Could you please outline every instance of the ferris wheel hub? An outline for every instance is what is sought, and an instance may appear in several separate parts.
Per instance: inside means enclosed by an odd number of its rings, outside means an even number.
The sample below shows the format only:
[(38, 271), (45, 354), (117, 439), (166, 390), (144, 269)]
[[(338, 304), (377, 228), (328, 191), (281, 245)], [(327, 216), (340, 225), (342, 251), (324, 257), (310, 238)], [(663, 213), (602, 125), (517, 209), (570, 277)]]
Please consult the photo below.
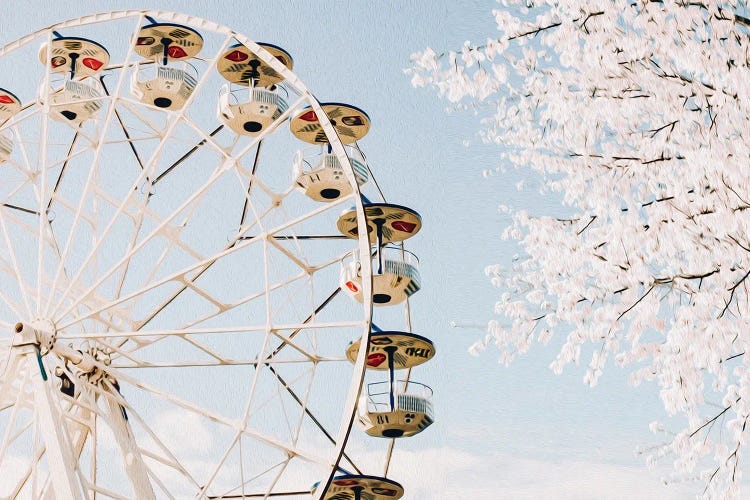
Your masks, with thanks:
[(94, 347), (82, 351), (58, 341), (56, 325), (49, 319), (38, 318), (29, 323), (19, 322), (14, 327), (16, 337), (12, 346), (17, 347), (33, 345), (38, 347), (39, 351), (44, 354), (53, 353), (66, 362), (72, 363), (81, 373), (91, 375), (101, 372), (100, 365), (108, 366), (111, 362), (110, 353), (102, 349)]
[(44, 319), (36, 319), (28, 323), (22, 322), (17, 322), (14, 328), (15, 334), (14, 346), (29, 345), (36, 345), (42, 350), (46, 352), (50, 351), (54, 345), (56, 340), (56, 329), (52, 321)]

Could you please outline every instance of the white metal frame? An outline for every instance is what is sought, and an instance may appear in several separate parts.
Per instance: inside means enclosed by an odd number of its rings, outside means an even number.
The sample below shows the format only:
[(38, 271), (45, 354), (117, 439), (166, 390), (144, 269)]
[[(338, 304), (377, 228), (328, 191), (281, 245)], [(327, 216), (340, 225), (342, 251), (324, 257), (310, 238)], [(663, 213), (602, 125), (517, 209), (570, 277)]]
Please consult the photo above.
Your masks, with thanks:
[[(228, 28), (196, 17), (167, 12), (129, 10), (82, 17), (40, 30), (0, 48), (0, 59), (30, 44), (51, 40), (53, 31), (130, 18), (138, 30), (147, 16), (224, 36), (224, 43), (207, 63), (191, 97), (182, 109), (171, 113), (165, 129), (149, 122), (141, 104), (125, 95), (126, 83), (134, 52), (131, 45), (124, 62), (109, 67), (120, 70), (116, 86), (101, 99), (107, 106), (94, 129), (77, 128), (64, 162), (48, 162), (49, 69), (45, 69), (43, 105), (28, 105), (4, 126), (20, 139), (21, 161), (10, 162), (17, 174), (39, 181), (19, 183), (17, 192), (30, 186), (38, 203), (34, 208), (15, 207), (8, 201), (16, 191), (6, 193), (0, 205), (0, 272), (3, 280), (15, 279), (7, 291), (0, 285), (0, 303), (16, 317), (0, 318), (0, 327), (9, 333), (16, 321), (32, 322), (48, 317), (55, 332), (38, 331), (35, 335), (44, 356), (40, 358), (32, 345), (11, 347), (0, 369), (2, 390), (14, 389), (18, 397), (0, 412), (11, 412), (0, 448), (0, 460), (32, 430), (31, 469), (19, 487), (31, 480), (33, 495), (42, 498), (91, 498), (97, 491), (117, 499), (123, 496), (97, 484), (96, 469), (84, 478), (81, 460), (97, 461), (96, 421), (113, 429), (120, 452), (128, 457), (126, 472), (136, 498), (154, 498), (170, 491), (144, 460), (160, 462), (174, 470), (205, 497), (241, 436), (249, 436), (288, 454), (265, 494), (269, 494), (293, 457), (324, 465), (328, 476), (319, 478), (326, 488), (342, 460), (361, 391), (373, 304), (366, 300), (358, 321), (315, 321), (315, 311), (303, 322), (278, 324), (273, 321), (271, 295), (318, 270), (337, 265), (341, 255), (332, 255), (321, 265), (311, 268), (305, 259), (279, 244), (277, 238), (287, 234), (296, 225), (352, 203), (356, 206), (360, 232), (357, 246), (361, 254), (370, 250), (359, 189), (343, 145), (316, 99), (295, 75), (254, 42)], [(220, 251), (204, 256), (172, 234), (169, 247), (192, 253), (196, 261), (158, 279), (158, 271), (169, 258), (166, 252), (155, 262), (142, 287), (122, 296), (123, 286), (134, 258), (144, 247), (195, 210), (202, 198), (226, 173), (268, 194), (260, 178), (240, 163), (245, 156), (256, 150), (256, 162), (262, 141), (304, 104), (314, 108), (355, 193), (269, 228), (258, 213), (245, 222)], [(129, 369), (209, 366), (274, 365), (274, 351), (289, 346), (299, 357), (279, 360), (278, 364), (346, 362), (344, 357), (322, 357), (293, 340), (299, 330), (358, 327), (362, 340), (330, 454), (323, 456), (279, 442), (253, 430), (247, 424), (261, 370), (256, 370), (243, 418), (235, 420), (154, 387), (130, 375)], [(108, 200), (97, 183), (97, 168), (109, 143), (101, 139), (122, 120), (115, 102), (163, 138), (151, 157), (141, 162), (143, 169), (133, 184), (139, 187), (160, 174), (155, 170), (169, 137), (181, 126), (187, 126), (202, 137), (203, 145), (224, 158), (207, 180), (166, 217), (149, 211), (148, 197), (133, 188), (123, 200), (115, 200), (117, 208), (104, 228), (92, 216), (95, 209), (85, 207), (94, 192), (102, 204)], [(214, 61), (233, 39), (243, 43), (284, 77), (300, 98), (268, 129), (231, 154), (187, 115), (190, 105), (208, 79)], [(121, 394), (112, 380), (132, 386), (180, 408), (233, 429), (234, 437), (206, 483), (199, 485), (148, 424), (148, 419)], [(231, 304), (222, 302), (200, 287), (200, 278), (215, 262), (258, 244), (263, 250), (264, 287)], [(186, 289), (216, 304), (219, 314), (202, 316), (168, 329), (143, 330), (145, 326)], [(225, 333), (264, 332), (263, 347), (257, 357), (229, 358), (196, 339), (200, 334)], [(140, 352), (167, 338), (180, 338), (208, 355), (210, 362), (160, 363), (138, 358)], [(60, 166), (60, 179), (68, 161), (91, 154), (93, 158), (77, 205), (53, 188), (50, 171)], [(261, 297), (268, 298), (264, 323), (219, 329), (201, 325), (210, 319)], [(163, 285), (179, 282), (183, 284), (154, 309), (154, 315), (138, 320), (128, 317), (127, 306)], [(116, 221), (130, 216), (134, 229), (126, 252), (113, 264), (102, 264), (102, 247), (117, 232)], [(280, 281), (272, 281), (269, 270), (271, 247), (299, 265), (300, 273)], [(16, 242), (19, 235), (37, 237), (35, 283), (27, 279), (29, 255), (18, 255)], [(53, 203), (74, 214), (65, 240), (58, 240), (49, 216)], [(40, 142), (35, 164), (20, 131), (25, 122), (36, 120), (41, 123)], [(92, 227), (97, 236), (85, 258), (73, 267), (76, 239), (84, 227)], [(87, 354), (81, 370), (81, 359), (67, 344), (83, 346), (82, 342), (93, 342), (113, 357), (111, 365)], [(156, 455), (138, 445), (125, 414), (149, 434), (162, 454)], [(52, 381), (57, 367), (76, 384), (78, 392), (72, 399), (62, 395)], [(34, 423), (17, 429), (28, 387), (34, 387), (33, 407)], [(115, 298), (108, 299), (99, 294), (104, 284), (115, 278)], [(371, 276), (370, 261), (362, 262), (363, 274)], [(301, 403), (304, 418), (310, 415), (306, 397)], [(93, 373), (102, 378), (95, 384), (86, 381)], [(36, 212), (37, 223), (29, 222), (28, 211)], [(94, 441), (90, 452), (83, 452), (87, 440)], [(365, 295), (369, 297), (371, 284), (365, 279)], [(250, 188), (245, 200), (253, 211)], [(315, 498), (321, 498), (327, 488), (317, 489)], [(49, 259), (53, 259), (54, 272), (48, 275)], [(78, 140), (90, 143), (74, 151)], [(153, 228), (144, 237), (140, 231), (147, 226)], [(279, 200), (291, 195), (291, 187)], [(102, 328), (91, 330), (92, 323)]]

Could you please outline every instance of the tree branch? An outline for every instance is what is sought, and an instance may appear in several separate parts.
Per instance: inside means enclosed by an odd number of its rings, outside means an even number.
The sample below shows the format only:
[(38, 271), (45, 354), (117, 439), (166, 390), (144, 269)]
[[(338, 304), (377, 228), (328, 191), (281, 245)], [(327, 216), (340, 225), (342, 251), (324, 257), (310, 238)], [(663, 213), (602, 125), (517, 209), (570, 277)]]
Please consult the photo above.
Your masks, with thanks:
[[(719, 413), (709, 420), (707, 421), (695, 430), (688, 436), (691, 438), (695, 436), (695, 435), (708, 425), (716, 421), (730, 409), (731, 409), (731, 406), (727, 406)], [(742, 399), (737, 397), (736, 403)]]
[(734, 293), (737, 287), (741, 285), (750, 275), (750, 269), (738, 282), (737, 282), (729, 289), (730, 293), (730, 297), (722, 311), (719, 315), (717, 319), (722, 317), (728, 309), (733, 300)]
[(655, 285), (652, 285), (646, 293), (645, 293), (635, 302), (627, 309), (621, 313), (618, 317), (616, 321), (618, 321), (626, 314), (642, 301), (645, 297), (651, 293), (651, 292), (655, 287)]

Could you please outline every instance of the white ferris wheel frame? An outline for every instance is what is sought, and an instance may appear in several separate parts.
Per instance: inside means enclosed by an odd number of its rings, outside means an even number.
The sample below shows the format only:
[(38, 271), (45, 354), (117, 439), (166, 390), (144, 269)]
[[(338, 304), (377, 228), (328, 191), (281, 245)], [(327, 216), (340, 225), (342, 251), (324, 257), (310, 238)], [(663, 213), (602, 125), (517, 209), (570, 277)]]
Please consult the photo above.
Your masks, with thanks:
[[(213, 174), (232, 167), (236, 158), (241, 158), (285, 121), (291, 113), (305, 103), (314, 110), (326, 135), (331, 139), (331, 147), (344, 169), (347, 178), (354, 191), (353, 195), (331, 205), (324, 206), (304, 216), (311, 217), (344, 201), (354, 201), (358, 226), (358, 249), (361, 255), (368, 255), (371, 250), (365, 215), (357, 181), (348, 157), (334, 127), (316, 99), (299, 78), (260, 46), (240, 33), (217, 23), (193, 16), (158, 10), (125, 10), (86, 16), (53, 25), (34, 32), (0, 48), (0, 58), (38, 39), (46, 33), (49, 41), (52, 31), (128, 18), (137, 19), (137, 26), (142, 26), (147, 17), (187, 25), (199, 30), (207, 30), (225, 36), (224, 46), (235, 40), (252, 50), (301, 93), (299, 99), (267, 129), (237, 154), (226, 154), (224, 165)], [(58, 404), (54, 401), (53, 388), (43, 380), (39, 371), (29, 368), (25, 376), (35, 389), (34, 405), (45, 432), (43, 437), (51, 474), (52, 486), (43, 490), (44, 498), (63, 497), (73, 499), (86, 498), (74, 466), (75, 459), (70, 455), (73, 444), (57, 424), (60, 420)], [(370, 279), (362, 279), (364, 297), (361, 342), (340, 423), (334, 453), (328, 457), (306, 457), (312, 461), (323, 461), (330, 471), (314, 494), (316, 499), (321, 499), (339, 466), (354, 421), (357, 403), (362, 387), (368, 342), (372, 321), (372, 285)], [(73, 277), (59, 301), (53, 306), (52, 299), (42, 311), (43, 246), (48, 243), (47, 218), (42, 216), (45, 212), (45, 205), (52, 200), (47, 197), (46, 168), (44, 164), (41, 185), (40, 206), (37, 214), (39, 219), (37, 265), (39, 270), (36, 291), (37, 302), (35, 314), (25, 292), (22, 300), (28, 314), (37, 317), (46, 316), (59, 311), (66, 299), (73, 291), (77, 276)], [(124, 407), (128, 404), (111, 389), (106, 399), (111, 409), (109, 417), (112, 426), (124, 429), (118, 437), (122, 449), (130, 452), (134, 459), (128, 471), (137, 498), (153, 498), (154, 494), (136, 444), (125, 428), (125, 424), (119, 416), (118, 403)], [(61, 340), (90, 338), (121, 337), (128, 333), (133, 336), (159, 334), (165, 336), (199, 332), (212, 332), (211, 328), (196, 329), (189, 326), (183, 329), (152, 331), (146, 333), (114, 331), (109, 333), (86, 333), (61, 336)], [(264, 239), (273, 243), (272, 236), (289, 226), (280, 226), (244, 241), (237, 241), (235, 246), (227, 244), (226, 255)], [(11, 255), (3, 263), (12, 267), (17, 278), (21, 280), (18, 259), (8, 242), (10, 237), (5, 219), (0, 211), (0, 230)], [(81, 361), (113, 375), (119, 379), (136, 385), (143, 384), (120, 370), (112, 368), (89, 356)], [(40, 140), (45, 141), (50, 104), (49, 93), (50, 70), (47, 64), (44, 83), (48, 93), (43, 106), (45, 112)], [(293, 337), (280, 335), (282, 330), (311, 327), (306, 322), (294, 325), (277, 325), (272, 333), (286, 344), (294, 345)], [(166, 398), (171, 398), (172, 402), (220, 422), (225, 417), (210, 413), (185, 401), (176, 401), (168, 394), (161, 394)], [(80, 298), (67, 305), (67, 312), (73, 311), (82, 298), (92, 293), (110, 274), (106, 274), (86, 291), (78, 292)], [(122, 71), (117, 87), (106, 99), (114, 101), (118, 99), (127, 102), (128, 97), (123, 96), (123, 82), (126, 71)], [(225, 254), (221, 253), (198, 262), (189, 271), (198, 270), (197, 278), (205, 267)], [(36, 364), (34, 348), (28, 345), (19, 361)], [(63, 252), (54, 280), (53, 288), (58, 284), (67, 252), (70, 246), (69, 240)], [(372, 277), (372, 263), (370, 259), (361, 259), (362, 276)], [(142, 245), (143, 240), (110, 269), (110, 273), (119, 269), (121, 264)], [(200, 128), (195, 130), (220, 151), (220, 146)], [(105, 123), (112, 123), (114, 106), (108, 106)], [(57, 327), (61, 330), (77, 321), (83, 320), (86, 316), (75, 318)], [(177, 116), (170, 124), (173, 129), (185, 111), (176, 111)], [(193, 195), (198, 195), (211, 184), (213, 176)], [(195, 89), (197, 93), (209, 73), (207, 69)], [(15, 326), (0, 320), (0, 328), (10, 329)], [(320, 323), (313, 326), (319, 328), (338, 325), (333, 323)], [(111, 304), (88, 313), (94, 315), (111, 306)], [(392, 439), (389, 445), (388, 460), (394, 443)], [(122, 67), (132, 66), (132, 61), (126, 60)], [(227, 426), (236, 426), (236, 422), (226, 421)], [(63, 355), (76, 356), (75, 352), (64, 352)], [(281, 443), (269, 443), (280, 448), (285, 446)], [(261, 360), (245, 360), (249, 365)], [(299, 454), (299, 450), (289, 449), (289, 453)], [(237, 429), (239, 435), (250, 429)], [(133, 54), (132, 42), (127, 57)], [(222, 332), (231, 333), (231, 329), (221, 328)], [(103, 231), (105, 238), (112, 226)], [(81, 214), (80, 209), (76, 216), (76, 225)], [(180, 208), (192, 201), (191, 196)], [(174, 209), (174, 215), (180, 214), (180, 209)], [(172, 220), (168, 218), (163, 221), (162, 226)], [(47, 156), (43, 152), (42, 156), (46, 164)], [(266, 295), (270, 291), (266, 280)], [(19, 283), (19, 287), (26, 291), (26, 287)], [(123, 201), (119, 210), (125, 209)], [(160, 282), (150, 284), (155, 288)], [(127, 301), (127, 296), (117, 300)], [(174, 279), (173, 275), (162, 280)], [(238, 327), (242, 332), (249, 329)], [(13, 302), (0, 297), (9, 304)], [(40, 147), (45, 151), (46, 143)], [(238, 238), (245, 232), (239, 231)]]

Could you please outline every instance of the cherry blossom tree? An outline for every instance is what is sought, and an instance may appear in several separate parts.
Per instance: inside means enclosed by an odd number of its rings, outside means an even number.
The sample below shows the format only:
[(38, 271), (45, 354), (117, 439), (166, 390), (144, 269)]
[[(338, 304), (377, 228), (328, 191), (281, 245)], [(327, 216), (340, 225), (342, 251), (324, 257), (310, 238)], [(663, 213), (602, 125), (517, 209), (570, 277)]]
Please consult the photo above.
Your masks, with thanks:
[(664, 437), (666, 443), (650, 450), (650, 460), (672, 456), (678, 477), (701, 478), (705, 497), (737, 497), (742, 476), (742, 457), (750, 436), (750, 362), (745, 355), (750, 347), (750, 32), (745, 3), (736, 1), (580, 0), (505, 0), (494, 12), (500, 35), (478, 46), (467, 42), (460, 50), (439, 54), (429, 48), (414, 55), (409, 73), (415, 86), (430, 87), (457, 107), (474, 108), (483, 119), (482, 139), (498, 144), (503, 164), (539, 172), (547, 193), (558, 193), (571, 216), (557, 218), (515, 211), (503, 237), (517, 241), (522, 251), (509, 268), (490, 266), (487, 272), (503, 293), (495, 308), (501, 319), (491, 322), (488, 336), (476, 347), (497, 346), (505, 363), (537, 341), (547, 343), (555, 334), (567, 336), (550, 368), (559, 374), (567, 364), (589, 363), (585, 381), (594, 386), (608, 362), (630, 368), (631, 382), (656, 381), (666, 411), (681, 429), (671, 434), (657, 421), (650, 427)]

